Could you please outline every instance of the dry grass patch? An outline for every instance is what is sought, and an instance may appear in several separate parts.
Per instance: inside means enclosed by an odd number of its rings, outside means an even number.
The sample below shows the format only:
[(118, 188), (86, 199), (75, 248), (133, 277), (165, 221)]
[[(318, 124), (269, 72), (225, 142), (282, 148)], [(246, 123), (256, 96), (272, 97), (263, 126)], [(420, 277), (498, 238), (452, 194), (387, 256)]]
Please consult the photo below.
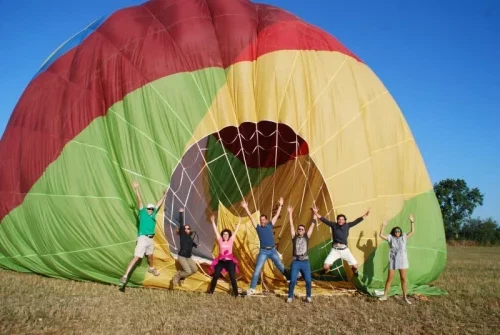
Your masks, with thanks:
[(428, 301), (412, 300), (414, 305), (408, 306), (396, 297), (384, 302), (360, 295), (353, 297), (313, 297), (313, 304), (309, 305), (297, 300), (287, 305), (282, 298), (274, 297), (233, 298), (224, 294), (209, 295), (196, 293), (139, 288), (128, 288), (125, 293), (118, 292), (118, 287), (93, 283), (61, 280), (0, 270), (0, 334), (227, 334), (334, 334), (399, 333), (430, 334), (497, 333), (500, 326), (500, 282), (497, 277), (500, 272), (500, 248), (450, 247), (447, 269), (435, 285), (448, 291), (450, 295), (439, 297), (430, 297)]

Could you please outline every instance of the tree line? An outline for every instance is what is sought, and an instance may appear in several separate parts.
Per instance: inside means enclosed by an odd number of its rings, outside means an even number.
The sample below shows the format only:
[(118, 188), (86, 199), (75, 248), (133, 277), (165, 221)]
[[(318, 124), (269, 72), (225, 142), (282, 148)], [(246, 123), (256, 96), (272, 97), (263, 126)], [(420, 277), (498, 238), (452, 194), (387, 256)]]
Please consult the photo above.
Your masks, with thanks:
[(472, 214), (475, 208), (483, 204), (484, 196), (477, 187), (471, 189), (463, 179), (446, 179), (434, 184), (434, 191), (438, 200), (441, 210), (445, 228), (446, 240), (462, 240), (473, 241), (483, 245), (493, 245), (500, 244), (500, 228), (497, 222), (492, 218), (483, 218), (477, 217), (473, 218)]

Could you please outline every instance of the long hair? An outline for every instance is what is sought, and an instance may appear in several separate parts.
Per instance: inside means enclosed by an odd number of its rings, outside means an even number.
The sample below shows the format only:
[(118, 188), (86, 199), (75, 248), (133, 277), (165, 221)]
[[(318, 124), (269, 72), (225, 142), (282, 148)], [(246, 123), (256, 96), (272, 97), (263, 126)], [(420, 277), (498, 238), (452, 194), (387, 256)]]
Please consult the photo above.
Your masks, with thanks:
[[(176, 227), (175, 232), (177, 235), (180, 235), (180, 230), (181, 229), (177, 228)], [(189, 234), (186, 235), (192, 236), (194, 232), (193, 230), (190, 230)], [(191, 228), (191, 226), (189, 225), (183, 225), (185, 226), (183, 227), (188, 226)]]

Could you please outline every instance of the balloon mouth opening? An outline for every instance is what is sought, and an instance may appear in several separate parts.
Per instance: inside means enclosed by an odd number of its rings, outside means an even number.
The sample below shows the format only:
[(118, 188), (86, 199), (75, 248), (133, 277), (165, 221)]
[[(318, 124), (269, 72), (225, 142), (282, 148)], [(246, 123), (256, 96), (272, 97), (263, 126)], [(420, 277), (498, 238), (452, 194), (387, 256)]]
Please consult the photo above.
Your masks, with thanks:
[(306, 155), (310, 152), (307, 143), (303, 138), (296, 134), (292, 128), (285, 124), (268, 121), (261, 121), (257, 123), (247, 122), (242, 123), (239, 127), (232, 126), (224, 128), (217, 133), (213, 134), (214, 138), (222, 144), (226, 151), (233, 155), (249, 168), (268, 168), (280, 166), (298, 157)]
[[(294, 207), (294, 222), (310, 224), (312, 216), (310, 209), (314, 201), (323, 213), (332, 212), (333, 204), (324, 179), (310, 155), (307, 142), (287, 125), (268, 121), (262, 121), (257, 123), (245, 122), (236, 127), (231, 125), (201, 139), (187, 150), (173, 173), (165, 202), (164, 229), (170, 252), (175, 255), (179, 250), (179, 242), (175, 231), (178, 227), (178, 211), (181, 207), (185, 208), (184, 218), (197, 233), (199, 240), (199, 247), (193, 250), (193, 254), (201, 259), (209, 260), (213, 259), (214, 233), (210, 226), (210, 216), (218, 213), (221, 207), (228, 210), (233, 216), (245, 218), (246, 214), (240, 204), (243, 199), (247, 202), (252, 213), (257, 211), (271, 219), (278, 207), (278, 199), (282, 196), (285, 200), (279, 219), (273, 228), (276, 247), (287, 263), (290, 244), (287, 209), (288, 205)], [(331, 237), (328, 227), (321, 227), (321, 231), (312, 236), (312, 245), (328, 244)], [(312, 267), (313, 272), (322, 270), (323, 263), (318, 261), (317, 268)], [(322, 247), (321, 252), (328, 249)]]

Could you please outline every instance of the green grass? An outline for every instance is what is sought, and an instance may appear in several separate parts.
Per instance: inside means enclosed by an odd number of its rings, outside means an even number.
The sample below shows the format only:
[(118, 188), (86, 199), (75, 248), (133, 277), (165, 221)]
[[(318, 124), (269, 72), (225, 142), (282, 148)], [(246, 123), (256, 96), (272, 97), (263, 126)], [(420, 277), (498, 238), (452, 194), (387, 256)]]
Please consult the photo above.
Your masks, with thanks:
[(125, 293), (120, 293), (117, 287), (93, 283), (61, 280), (0, 270), (0, 334), (210, 334), (364, 334), (368, 333), (421, 334), (460, 334), (467, 333), (488, 334), (497, 333), (500, 325), (500, 248), (449, 247), (447, 268), (435, 285), (448, 291), (449, 295), (420, 300), (413, 298), (413, 305), (405, 305), (398, 296), (383, 303), (363, 295), (332, 297), (313, 297), (313, 304), (309, 305), (297, 300), (290, 304), (277, 297), (252, 297), (235, 299), (223, 294), (210, 295), (196, 293), (138, 288), (128, 288)]

